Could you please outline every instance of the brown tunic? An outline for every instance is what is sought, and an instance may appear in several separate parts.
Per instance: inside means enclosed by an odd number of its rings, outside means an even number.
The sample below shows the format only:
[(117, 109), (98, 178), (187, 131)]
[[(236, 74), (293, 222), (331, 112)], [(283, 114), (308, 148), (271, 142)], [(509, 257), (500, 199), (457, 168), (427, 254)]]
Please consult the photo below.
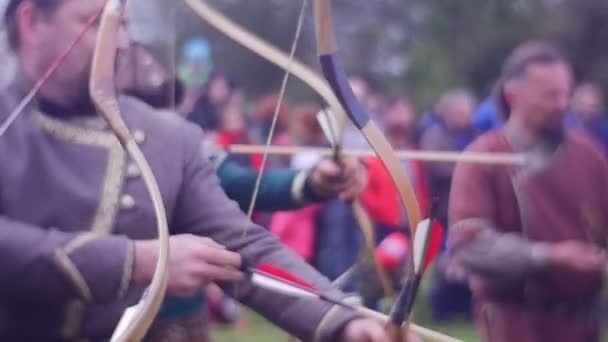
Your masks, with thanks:
[[(455, 170), (449, 213), (451, 241), (461, 262), (472, 272), (471, 283), (475, 298), (479, 322), (485, 341), (591, 341), (597, 338), (592, 310), (601, 285), (600, 275), (584, 275), (550, 269), (546, 262), (546, 246), (550, 243), (568, 240), (576, 240), (605, 247), (608, 218), (608, 165), (598, 150), (585, 137), (569, 135), (556, 151), (527, 144), (510, 131), (502, 130), (481, 137), (469, 147), (468, 151), (483, 152), (531, 152), (532, 162), (520, 168), (491, 165), (459, 164)], [(577, 315), (556, 312), (556, 307), (575, 307)]]

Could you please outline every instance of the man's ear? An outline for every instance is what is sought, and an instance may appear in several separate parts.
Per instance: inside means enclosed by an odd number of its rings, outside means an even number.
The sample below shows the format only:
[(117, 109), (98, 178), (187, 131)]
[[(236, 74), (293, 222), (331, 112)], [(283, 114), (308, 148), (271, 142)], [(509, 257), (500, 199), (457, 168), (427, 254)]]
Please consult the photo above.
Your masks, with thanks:
[(517, 95), (518, 93), (521, 89), (521, 83), (520, 81), (516, 79), (511, 79), (513, 80), (510, 80), (505, 83), (503, 93), (504, 91), (504, 97), (507, 102), (511, 107), (516, 100), (517, 102)]
[(42, 28), (43, 20), (42, 14), (38, 8), (30, 1), (26, 0), (17, 8), (15, 15), (19, 39), (19, 45), (21, 46), (25, 45), (28, 46), (36, 46), (42, 38), (41, 32)]

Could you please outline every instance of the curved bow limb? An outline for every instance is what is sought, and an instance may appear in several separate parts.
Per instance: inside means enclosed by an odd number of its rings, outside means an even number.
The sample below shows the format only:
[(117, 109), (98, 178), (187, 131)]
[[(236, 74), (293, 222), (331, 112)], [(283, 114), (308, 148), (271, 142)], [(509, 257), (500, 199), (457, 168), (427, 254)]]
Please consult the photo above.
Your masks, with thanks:
[[(402, 202), (406, 208), (411, 235), (415, 236), (417, 227), (421, 218), (420, 210), (414, 190), (407, 175), (394, 151), (379, 128), (375, 124), (356, 98), (349, 84), (343, 67), (337, 52), (337, 45), (332, 20), (330, 0), (315, 0), (315, 23), (317, 38), (317, 45), (319, 57), (323, 72), (330, 85), (346, 111), (347, 115), (363, 135), (382, 161), (390, 175), (400, 195)], [(393, 341), (402, 341), (407, 332), (403, 332), (401, 325), (408, 318), (400, 315), (404, 311), (394, 307), (387, 325), (387, 330)], [(408, 287), (404, 285), (395, 303), (403, 303), (410, 294)], [(413, 263), (412, 250), (410, 250), (408, 274), (408, 279), (413, 276)]]
[[(346, 114), (340, 102), (325, 79), (309, 67), (297, 60), (292, 59), (284, 52), (238, 25), (203, 0), (184, 0), (192, 10), (213, 27), (235, 41), (272, 63), (292, 74), (308, 85), (319, 94), (335, 114), (345, 119)], [(373, 226), (368, 223), (370, 220), (364, 208), (358, 203), (353, 203), (352, 207), (353, 213), (366, 240), (365, 246), (368, 254), (374, 254)], [(383, 290), (388, 297), (394, 297), (388, 285), (388, 279), (385, 273), (376, 264), (376, 270), (383, 286)]]
[(334, 112), (339, 115), (345, 115), (342, 107), (339, 101), (325, 80), (317, 73), (304, 64), (297, 60), (291, 60), (289, 56), (279, 49), (248, 31), (228, 18), (203, 0), (183, 0), (187, 5), (204, 20), (216, 29), (243, 46), (257, 54), (261, 57), (281, 68), (288, 71), (307, 84), (319, 94)]
[[(363, 242), (361, 250), (361, 254), (358, 261), (339, 276), (331, 283), (338, 288), (344, 287), (344, 283), (350, 280), (354, 274), (359, 273), (361, 266), (365, 263), (371, 263), (376, 273), (383, 291), (386, 298), (393, 300), (395, 295), (393, 289), (390, 279), (386, 271), (375, 255), (376, 239), (375, 227), (368, 212), (358, 197), (349, 201), (349, 206), (363, 236)], [(344, 156), (343, 141), (345, 122), (341, 122), (337, 117), (325, 110), (323, 110), (317, 115), (317, 119), (327, 139), (333, 144), (332, 153), (331, 155), (336, 163), (342, 164)]]
[[(333, 89), (316, 72), (312, 71), (306, 66), (290, 57), (281, 51), (247, 31), (233, 22), (202, 0), (184, 0), (197, 14), (218, 30), (259, 55), (280, 67), (287, 70), (319, 92), (334, 112), (343, 117), (345, 113), (342, 99), (336, 96)], [(419, 209), (412, 188), (398, 159), (394, 156), (386, 155), (392, 153), (392, 148), (378, 128), (372, 125), (367, 130), (365, 136), (387, 166), (391, 175), (396, 181), (400, 195), (408, 210), (408, 217), (411, 225), (415, 227), (420, 219)], [(459, 341), (445, 335), (411, 324), (411, 330), (415, 333), (426, 338), (440, 342)], [(387, 322), (388, 318), (380, 313), (364, 308), (357, 308), (368, 316)]]
[(323, 72), (332, 89), (345, 110), (348, 117), (362, 133), (365, 138), (385, 165), (394, 182), (402, 201), (406, 208), (410, 227), (413, 231), (421, 219), (420, 209), (412, 186), (405, 170), (399, 161), (392, 147), (376, 124), (371, 119), (369, 115), (361, 106), (350, 87), (340, 60), (337, 54), (336, 42), (332, 24), (329, 0), (315, 0), (315, 18), (318, 50)]
[(97, 38), (90, 81), (90, 93), (96, 106), (108, 123), (123, 147), (134, 160), (142, 172), (142, 177), (152, 200), (156, 217), (159, 243), (160, 248), (157, 263), (152, 281), (141, 300), (137, 305), (126, 310), (117, 327), (112, 337), (112, 341), (141, 341), (144, 337), (155, 318), (163, 301), (167, 284), (167, 274), (169, 247), (169, 235), (165, 210), (158, 184), (148, 163), (123, 120), (116, 95), (114, 78), (118, 36), (125, 0), (108, 0), (105, 6)]

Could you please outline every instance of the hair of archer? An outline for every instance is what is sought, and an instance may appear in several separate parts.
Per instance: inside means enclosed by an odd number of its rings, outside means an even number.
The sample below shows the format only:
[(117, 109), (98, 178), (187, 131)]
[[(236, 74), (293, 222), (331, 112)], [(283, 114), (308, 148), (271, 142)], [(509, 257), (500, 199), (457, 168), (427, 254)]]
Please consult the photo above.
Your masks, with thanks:
[(563, 63), (570, 66), (569, 61), (565, 55), (560, 49), (548, 42), (542, 41), (529, 41), (518, 46), (507, 59), (502, 69), (500, 78), (496, 84), (493, 95), (500, 111), (503, 116), (508, 119), (511, 109), (510, 105), (505, 95), (505, 86), (509, 81), (523, 77), (530, 66), (538, 64), (544, 64)]
[(17, 26), (17, 13), (18, 9), (22, 4), (27, 2), (31, 3), (36, 7), (40, 9), (42, 13), (47, 15), (52, 14), (63, 0), (10, 0), (4, 13), (4, 23), (7, 35), (8, 45), (14, 52), (19, 46), (19, 34)]

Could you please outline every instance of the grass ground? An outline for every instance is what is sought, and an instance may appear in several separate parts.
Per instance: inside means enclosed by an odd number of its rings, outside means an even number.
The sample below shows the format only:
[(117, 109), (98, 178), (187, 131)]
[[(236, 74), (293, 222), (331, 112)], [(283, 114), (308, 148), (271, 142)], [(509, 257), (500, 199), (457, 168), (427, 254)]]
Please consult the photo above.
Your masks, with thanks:
[[(252, 342), (287, 342), (288, 338), (287, 334), (272, 325), (261, 317), (250, 311), (244, 311), (245, 323), (236, 329), (232, 328), (224, 328), (220, 327), (213, 330), (213, 342), (239, 342), (243, 341)], [(475, 342), (479, 340), (472, 322), (458, 322), (447, 325), (435, 326), (430, 325), (430, 306), (425, 295), (420, 295), (418, 299), (414, 314), (417, 323), (431, 329), (436, 330), (467, 342)], [(429, 279), (424, 279), (422, 286), (422, 291), (426, 292), (429, 287)]]
[[(286, 333), (276, 328), (262, 318), (249, 311), (245, 311), (245, 315), (247, 323), (237, 329), (231, 328), (218, 328), (214, 329), (213, 337), (213, 341), (218, 342), (239, 342), (243, 341), (258, 342), (287, 342), (288, 338)], [(434, 327), (430, 326), (428, 327), (468, 342), (478, 341), (478, 338), (473, 327), (470, 323), (463, 322)]]
[[(213, 342), (220, 342), (288, 342), (288, 335), (272, 325), (259, 316), (249, 311), (243, 312), (246, 318), (247, 324), (242, 326), (237, 329), (231, 328), (216, 328), (213, 332)], [(468, 322), (461, 322), (447, 325), (435, 326), (427, 325), (426, 327), (433, 329), (467, 342), (474, 342), (480, 340), (472, 324)], [(604, 336), (602, 342), (608, 342), (608, 336)]]

